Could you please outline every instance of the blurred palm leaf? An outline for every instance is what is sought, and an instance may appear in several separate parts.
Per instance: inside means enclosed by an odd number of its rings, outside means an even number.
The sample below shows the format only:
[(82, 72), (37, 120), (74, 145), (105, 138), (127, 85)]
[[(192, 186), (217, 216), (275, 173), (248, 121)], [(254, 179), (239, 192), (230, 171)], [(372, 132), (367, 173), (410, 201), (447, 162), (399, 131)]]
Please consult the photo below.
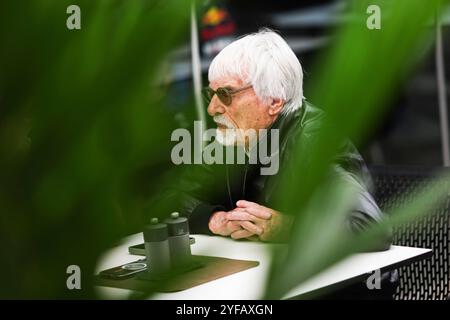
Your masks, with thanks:
[[(139, 200), (127, 186), (130, 179), (141, 167), (157, 165), (165, 160), (166, 155), (159, 152), (158, 146), (166, 142), (171, 124), (165, 113), (154, 78), (161, 62), (171, 48), (178, 43), (188, 22), (189, 2), (136, 0), (132, 1), (100, 0), (96, 1), (28, 1), (26, 7), (16, 1), (1, 1), (0, 37), (2, 41), (0, 53), (0, 102), (0, 163), (2, 168), (0, 180), (0, 234), (7, 272), (3, 272), (1, 297), (93, 297), (92, 275), (99, 254), (127, 232), (139, 230), (143, 216)], [(66, 287), (66, 267), (72, 264), (80, 265), (83, 275), (82, 290), (69, 291)], [(67, 30), (66, 25), (66, 7), (76, 3), (81, 9), (81, 30)], [(121, 217), (121, 212), (126, 212), (126, 218)]]
[[(299, 165), (299, 172), (288, 174), (302, 177), (301, 181), (295, 181), (282, 186), (278, 199), (280, 205), (298, 213), (289, 254), (275, 252), (274, 261), (267, 288), (266, 297), (279, 298), (293, 287), (353, 252), (371, 247), (388, 231), (389, 227), (407, 221), (416, 215), (428, 213), (426, 208), (441, 201), (448, 194), (445, 188), (432, 188), (433, 202), (429, 200), (430, 192), (424, 193), (401, 214), (393, 213), (396, 218), (374, 227), (359, 237), (352, 237), (344, 232), (339, 232), (339, 226), (355, 199), (350, 196), (357, 194), (346, 186), (346, 177), (335, 177), (331, 180), (327, 177), (328, 169), (339, 148), (344, 142), (344, 137), (349, 137), (356, 143), (361, 142), (374, 126), (383, 113), (389, 98), (424, 52), (423, 46), (429, 44), (432, 34), (426, 26), (433, 22), (434, 16), (439, 7), (439, 1), (398, 0), (394, 1), (351, 1), (351, 13), (352, 21), (344, 25), (336, 36), (334, 48), (319, 60), (320, 64), (312, 74), (317, 76), (313, 79), (311, 101), (326, 110), (327, 116), (315, 142), (309, 151), (308, 158), (313, 165), (306, 170)], [(372, 4), (377, 4), (381, 8), (382, 16), (381, 30), (369, 30), (366, 26), (366, 8)], [(298, 154), (300, 164), (304, 155)]]

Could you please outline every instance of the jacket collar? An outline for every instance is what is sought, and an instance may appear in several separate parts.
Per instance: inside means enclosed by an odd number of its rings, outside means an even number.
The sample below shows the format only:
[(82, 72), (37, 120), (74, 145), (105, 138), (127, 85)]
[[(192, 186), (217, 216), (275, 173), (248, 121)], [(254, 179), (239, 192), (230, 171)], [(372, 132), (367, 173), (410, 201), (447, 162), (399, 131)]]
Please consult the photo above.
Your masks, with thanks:
[(285, 114), (280, 114), (273, 124), (269, 127), (268, 134), (270, 138), (271, 129), (279, 129), (279, 133), (280, 143), (286, 139), (289, 135), (289, 132), (291, 128), (295, 127), (295, 124), (300, 124), (303, 120), (306, 114), (306, 109), (308, 108), (308, 104), (304, 98), (300, 107), (293, 111), (289, 113)]

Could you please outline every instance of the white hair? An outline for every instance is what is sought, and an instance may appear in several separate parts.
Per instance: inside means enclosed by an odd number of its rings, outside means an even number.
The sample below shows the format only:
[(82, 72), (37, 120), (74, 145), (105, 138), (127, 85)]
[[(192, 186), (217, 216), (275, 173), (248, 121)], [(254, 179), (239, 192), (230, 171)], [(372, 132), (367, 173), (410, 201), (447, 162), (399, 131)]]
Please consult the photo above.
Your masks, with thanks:
[(285, 100), (285, 104), (281, 114), (287, 114), (294, 111), (302, 106), (303, 92), (303, 73), (301, 65), (298, 59), (292, 50), (286, 42), (281, 36), (269, 29), (265, 28), (256, 33), (250, 34), (233, 42), (224, 48), (213, 60), (209, 68), (208, 78), (210, 82), (225, 77), (237, 77), (245, 83), (252, 85), (257, 96), (266, 103), (272, 98)]

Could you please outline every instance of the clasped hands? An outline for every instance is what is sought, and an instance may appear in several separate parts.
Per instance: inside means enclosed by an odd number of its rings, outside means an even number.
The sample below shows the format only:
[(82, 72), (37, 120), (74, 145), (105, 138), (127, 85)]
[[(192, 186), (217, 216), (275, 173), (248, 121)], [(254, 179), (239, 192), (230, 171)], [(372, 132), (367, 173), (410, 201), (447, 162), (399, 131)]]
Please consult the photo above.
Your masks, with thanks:
[(273, 241), (287, 241), (289, 235), (290, 227), (293, 221), (292, 217), (278, 212), (270, 208), (257, 204), (257, 203), (244, 200), (239, 200), (235, 209), (228, 211), (216, 211), (210, 218), (208, 226), (212, 233), (223, 236), (229, 236), (234, 239), (241, 239), (246, 238), (250, 240)]

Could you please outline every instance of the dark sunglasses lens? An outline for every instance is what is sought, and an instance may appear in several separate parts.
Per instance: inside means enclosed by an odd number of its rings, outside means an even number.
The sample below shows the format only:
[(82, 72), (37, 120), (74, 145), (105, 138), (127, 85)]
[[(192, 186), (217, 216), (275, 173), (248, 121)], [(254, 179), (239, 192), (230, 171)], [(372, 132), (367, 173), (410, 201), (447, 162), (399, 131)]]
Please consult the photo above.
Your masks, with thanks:
[(219, 88), (218, 90), (217, 88), (217, 94), (220, 100), (227, 106), (231, 104), (232, 100), (231, 95), (227, 89), (223, 88)]
[(208, 106), (214, 94), (214, 92), (211, 88), (207, 87), (203, 89), (202, 92), (203, 97)]

